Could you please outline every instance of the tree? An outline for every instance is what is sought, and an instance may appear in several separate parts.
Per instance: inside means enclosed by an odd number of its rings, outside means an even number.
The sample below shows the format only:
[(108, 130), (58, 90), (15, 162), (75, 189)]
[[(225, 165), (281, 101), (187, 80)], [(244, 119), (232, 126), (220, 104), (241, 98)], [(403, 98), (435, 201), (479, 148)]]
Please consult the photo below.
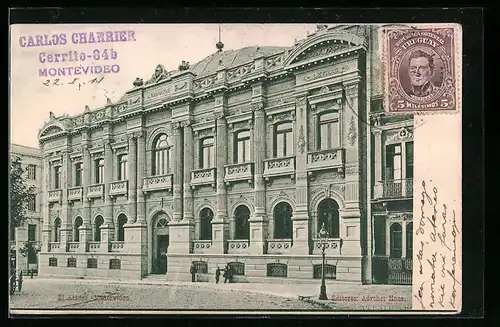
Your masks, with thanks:
[(10, 222), (11, 234), (15, 229), (15, 228), (23, 225), (27, 218), (28, 201), (35, 195), (35, 186), (27, 186), (25, 173), (27, 172), (27, 168), (23, 168), (21, 162), (21, 158), (16, 157), (11, 160), (10, 175), (10, 204)]

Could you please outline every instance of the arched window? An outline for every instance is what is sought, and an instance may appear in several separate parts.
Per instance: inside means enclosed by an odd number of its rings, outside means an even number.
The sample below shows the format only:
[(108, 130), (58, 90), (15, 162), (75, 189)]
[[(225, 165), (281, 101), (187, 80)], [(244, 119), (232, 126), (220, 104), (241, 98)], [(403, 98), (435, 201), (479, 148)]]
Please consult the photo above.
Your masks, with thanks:
[(163, 228), (168, 227), (168, 220), (165, 218), (162, 218), (158, 219), (156, 226), (158, 228)]
[(94, 221), (94, 241), (99, 242), (101, 241), (101, 235), (100, 228), (103, 223), (104, 223), (103, 217), (99, 215), (99, 216), (96, 217)]
[(200, 142), (200, 168), (210, 168), (214, 167), (215, 160), (214, 139), (213, 137), (209, 137), (202, 139)]
[(290, 205), (285, 202), (281, 202), (275, 206), (273, 213), (275, 226), (274, 229), (274, 239), (292, 239), (292, 218), (291, 220), (292, 214), (292, 209)]
[(60, 218), (56, 218), (54, 221), (54, 242), (60, 242), (60, 234), (61, 222)]
[(402, 254), (402, 226), (398, 223), (393, 223), (390, 227), (390, 257), (395, 258), (401, 258)]
[(339, 141), (340, 137), (339, 128), (339, 117), (338, 112), (329, 112), (321, 114), (319, 117), (318, 134), (319, 143), (318, 144), (320, 150), (329, 149), (334, 149), (340, 147)]
[(98, 184), (104, 183), (104, 159), (97, 159), (95, 162), (95, 183)]
[(413, 248), (413, 223), (411, 222), (407, 224), (406, 229), (406, 258), (410, 258), (411, 259), (413, 255), (412, 246)]
[(241, 205), (236, 208), (235, 213), (235, 239), (239, 240), (244, 239), (242, 240), (246, 240), (250, 238), (249, 227), (249, 223), (248, 221), (250, 217), (250, 212), (248, 208), (244, 205)]
[(118, 230), (117, 241), (124, 241), (124, 224), (128, 223), (127, 222), (127, 218), (124, 214), (120, 214), (118, 218)]
[(79, 226), (80, 228), (83, 224), (83, 221), (81, 217), (77, 217), (74, 222), (73, 231), (73, 241), (75, 242), (79, 242)]
[(214, 215), (212, 210), (209, 208), (205, 208), (201, 210), (200, 215), (200, 239), (203, 240), (211, 240), (212, 238), (212, 227), (211, 223)]
[(250, 161), (250, 132), (249, 130), (245, 130), (237, 133), (235, 137), (234, 156), (234, 163), (242, 163)]
[(169, 174), (171, 170), (171, 162), (173, 145), (169, 137), (165, 134), (159, 135), (154, 143), (153, 155), (152, 170), (152, 175), (162, 175)]
[(118, 176), (118, 180), (127, 180), (128, 176), (127, 169), (127, 165), (128, 157), (126, 154), (122, 154), (124, 155), (119, 156)]
[(284, 122), (275, 125), (275, 131), (274, 136), (275, 134), (274, 145), (274, 156), (279, 158), (288, 156), (293, 155), (294, 151), (293, 141), (292, 126), (292, 122)]
[(325, 199), (321, 201), (318, 207), (318, 218), (317, 232), (318, 234), (323, 224), (324, 224), (325, 228), (328, 233), (329, 238), (340, 238), (339, 223), (339, 207), (336, 201), (332, 199)]

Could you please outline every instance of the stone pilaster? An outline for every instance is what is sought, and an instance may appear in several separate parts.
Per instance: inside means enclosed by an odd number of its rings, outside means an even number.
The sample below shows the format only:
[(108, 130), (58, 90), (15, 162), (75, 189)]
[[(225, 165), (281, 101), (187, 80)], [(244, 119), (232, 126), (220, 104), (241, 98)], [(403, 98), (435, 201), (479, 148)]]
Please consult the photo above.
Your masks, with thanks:
[(114, 231), (112, 198), (109, 195), (110, 188), (110, 184), (112, 181), (112, 168), (113, 170), (112, 161), (113, 163), (112, 156), (113, 155), (110, 140), (107, 138), (103, 140), (104, 146), (104, 174), (103, 178), (105, 195), (104, 198), (104, 223), (100, 226), (101, 234), (101, 245), (100, 250), (104, 252), (108, 251), (110, 242), (114, 240), (115, 235)]
[(50, 167), (49, 162), (47, 157), (43, 157), (43, 179), (42, 183), (43, 201), (42, 215), (43, 219), (42, 240), (42, 247), (41, 252), (48, 252), (49, 248), (49, 244), (52, 240), (51, 235), (51, 223), (50, 208), (48, 200), (48, 195)]
[[(85, 139), (83, 146), (83, 164), (82, 168), (83, 177), (82, 175), (83, 196), (82, 201), (83, 199), (83, 215), (82, 219), (84, 224), (80, 228), (80, 243), (92, 240), (92, 235), (91, 224), (92, 222), (90, 201), (87, 197), (88, 187), (91, 183), (91, 161), (89, 149), (88, 145)], [(82, 245), (79, 246), (82, 247)]]
[(128, 167), (129, 193), (128, 200), (129, 214), (127, 218), (127, 224), (131, 224), (136, 222), (137, 216), (137, 165), (137, 150), (138, 134), (134, 133), (129, 135), (128, 158)]
[(181, 126), (180, 123), (174, 123), (173, 126), (174, 150), (174, 153), (172, 166), (174, 167), (173, 178), (173, 220), (179, 221), (182, 217), (183, 209), (182, 193), (183, 185), (183, 147)]
[(308, 140), (307, 98), (305, 94), (297, 95), (296, 104), (296, 134), (295, 132), (296, 142), (296, 202), (295, 211), (292, 218), (293, 230), (293, 241), (292, 254), (309, 254), (309, 233), (308, 186), (308, 181), (306, 169), (307, 162)]
[(227, 163), (227, 146), (228, 142), (227, 137), (227, 123), (224, 117), (223, 109), (222, 109), (216, 113), (216, 171), (216, 196), (217, 200), (215, 217), (212, 222), (212, 248), (215, 253), (224, 253), (225, 243), (229, 235), (228, 224), (227, 191), (224, 181), (225, 167)]
[(65, 149), (62, 155), (61, 178), (60, 188), (62, 191), (61, 219), (61, 237), (60, 244), (61, 248), (65, 248), (67, 243), (73, 241), (72, 236), (72, 223), (69, 210), (68, 201), (68, 194), (67, 190), (70, 185), (71, 173), (70, 175), (71, 166), (71, 162), (69, 157), (69, 153), (67, 149)]
[(376, 125), (372, 131), (374, 138), (374, 149), (373, 147), (374, 155), (374, 198), (380, 198), (383, 194), (382, 171), (382, 153), (383, 149), (382, 144), (382, 131)]
[(254, 134), (254, 140), (253, 144), (254, 148), (254, 181), (255, 203), (255, 215), (249, 220), (250, 228), (250, 245), (249, 252), (257, 254), (265, 254), (265, 245), (267, 233), (267, 227), (268, 223), (266, 213), (266, 206), (265, 185), (263, 176), (264, 170), (264, 163), (266, 152), (266, 136), (265, 115), (263, 105), (259, 103), (254, 105), (254, 117), (255, 121)]
[(190, 184), (191, 176), (191, 172), (194, 168), (194, 153), (193, 132), (190, 121), (183, 121), (182, 124), (184, 128), (184, 142), (183, 173), (183, 195), (183, 220), (187, 220), (191, 221), (194, 219), (193, 210), (193, 193)]
[(146, 167), (146, 144), (144, 133), (138, 134), (137, 143), (137, 186), (136, 190), (137, 194), (137, 223), (146, 223), (146, 216), (145, 199), (143, 189), (143, 183), (144, 175)]

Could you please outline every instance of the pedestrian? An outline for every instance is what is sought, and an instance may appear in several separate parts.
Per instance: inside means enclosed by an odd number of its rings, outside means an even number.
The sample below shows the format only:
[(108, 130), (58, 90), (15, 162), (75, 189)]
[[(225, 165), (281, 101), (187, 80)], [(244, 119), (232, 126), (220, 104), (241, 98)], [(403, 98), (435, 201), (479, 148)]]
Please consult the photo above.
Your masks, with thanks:
[(230, 283), (231, 269), (229, 265), (228, 265), (226, 265), (224, 272), (224, 283), (228, 282), (229, 281)]
[(224, 282), (225, 284), (228, 280), (228, 267), (226, 266), (223, 271)]
[(220, 283), (219, 282), (220, 277), (221, 273), (221, 270), (218, 265), (215, 273), (215, 276), (216, 284)]
[(193, 262), (190, 268), (190, 271), (192, 279), (192, 282), (195, 282), (196, 276), (196, 270), (194, 265)]

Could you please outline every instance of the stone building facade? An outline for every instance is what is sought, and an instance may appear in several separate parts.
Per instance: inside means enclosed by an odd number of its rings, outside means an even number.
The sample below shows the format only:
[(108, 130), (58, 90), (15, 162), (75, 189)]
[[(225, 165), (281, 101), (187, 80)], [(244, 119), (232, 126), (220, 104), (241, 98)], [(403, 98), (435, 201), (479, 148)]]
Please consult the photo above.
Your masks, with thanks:
[[(218, 44), (219, 51), (193, 65), (183, 62), (176, 71), (167, 71), (159, 64), (149, 80), (136, 79), (120, 101), (95, 110), (87, 109), (79, 116), (53, 116), (40, 130), (39, 137), (43, 151), (44, 178), (43, 241), (40, 273), (44, 276), (68, 275), (77, 277), (140, 278), (153, 274), (161, 274), (172, 280), (190, 280), (190, 266), (194, 264), (200, 280), (212, 279), (216, 268), (231, 265), (238, 281), (310, 280), (321, 276), (321, 242), (326, 242), (326, 278), (370, 283), (375, 279), (371, 267), (384, 265), (386, 278), (390, 273), (389, 261), (374, 260), (379, 221), (392, 222), (391, 209), (398, 213), (410, 208), (384, 202), (384, 185), (385, 144), (392, 142), (392, 133), (411, 132), (411, 116), (392, 124), (392, 117), (384, 117), (380, 101), (381, 81), (376, 34), (374, 26), (319, 26), (315, 33), (289, 47), (252, 47), (226, 51)], [(328, 239), (318, 239), (318, 233), (322, 225), (328, 231)], [(387, 240), (389, 252), (377, 252), (382, 258), (390, 253), (391, 240)], [(411, 197), (405, 197), (402, 206), (411, 202)], [(391, 175), (393, 180), (403, 177)]]
[[(42, 207), (42, 177), (43, 173), (42, 168), (42, 154), (40, 149), (11, 143), (10, 154), (12, 162), (17, 157), (21, 159), (22, 168), (26, 170), (25, 174), (26, 186), (35, 186), (35, 196), (28, 201), (27, 208), (27, 219), (22, 226), (10, 229), (10, 244), (11, 258), (14, 257), (16, 270), (27, 273), (31, 270), (38, 271), (38, 262), (36, 250), (40, 249), (42, 237), (42, 224), (43, 222), (41, 209)], [(31, 243), (33, 250), (25, 251), (21, 249), (30, 249), (26, 242)]]

